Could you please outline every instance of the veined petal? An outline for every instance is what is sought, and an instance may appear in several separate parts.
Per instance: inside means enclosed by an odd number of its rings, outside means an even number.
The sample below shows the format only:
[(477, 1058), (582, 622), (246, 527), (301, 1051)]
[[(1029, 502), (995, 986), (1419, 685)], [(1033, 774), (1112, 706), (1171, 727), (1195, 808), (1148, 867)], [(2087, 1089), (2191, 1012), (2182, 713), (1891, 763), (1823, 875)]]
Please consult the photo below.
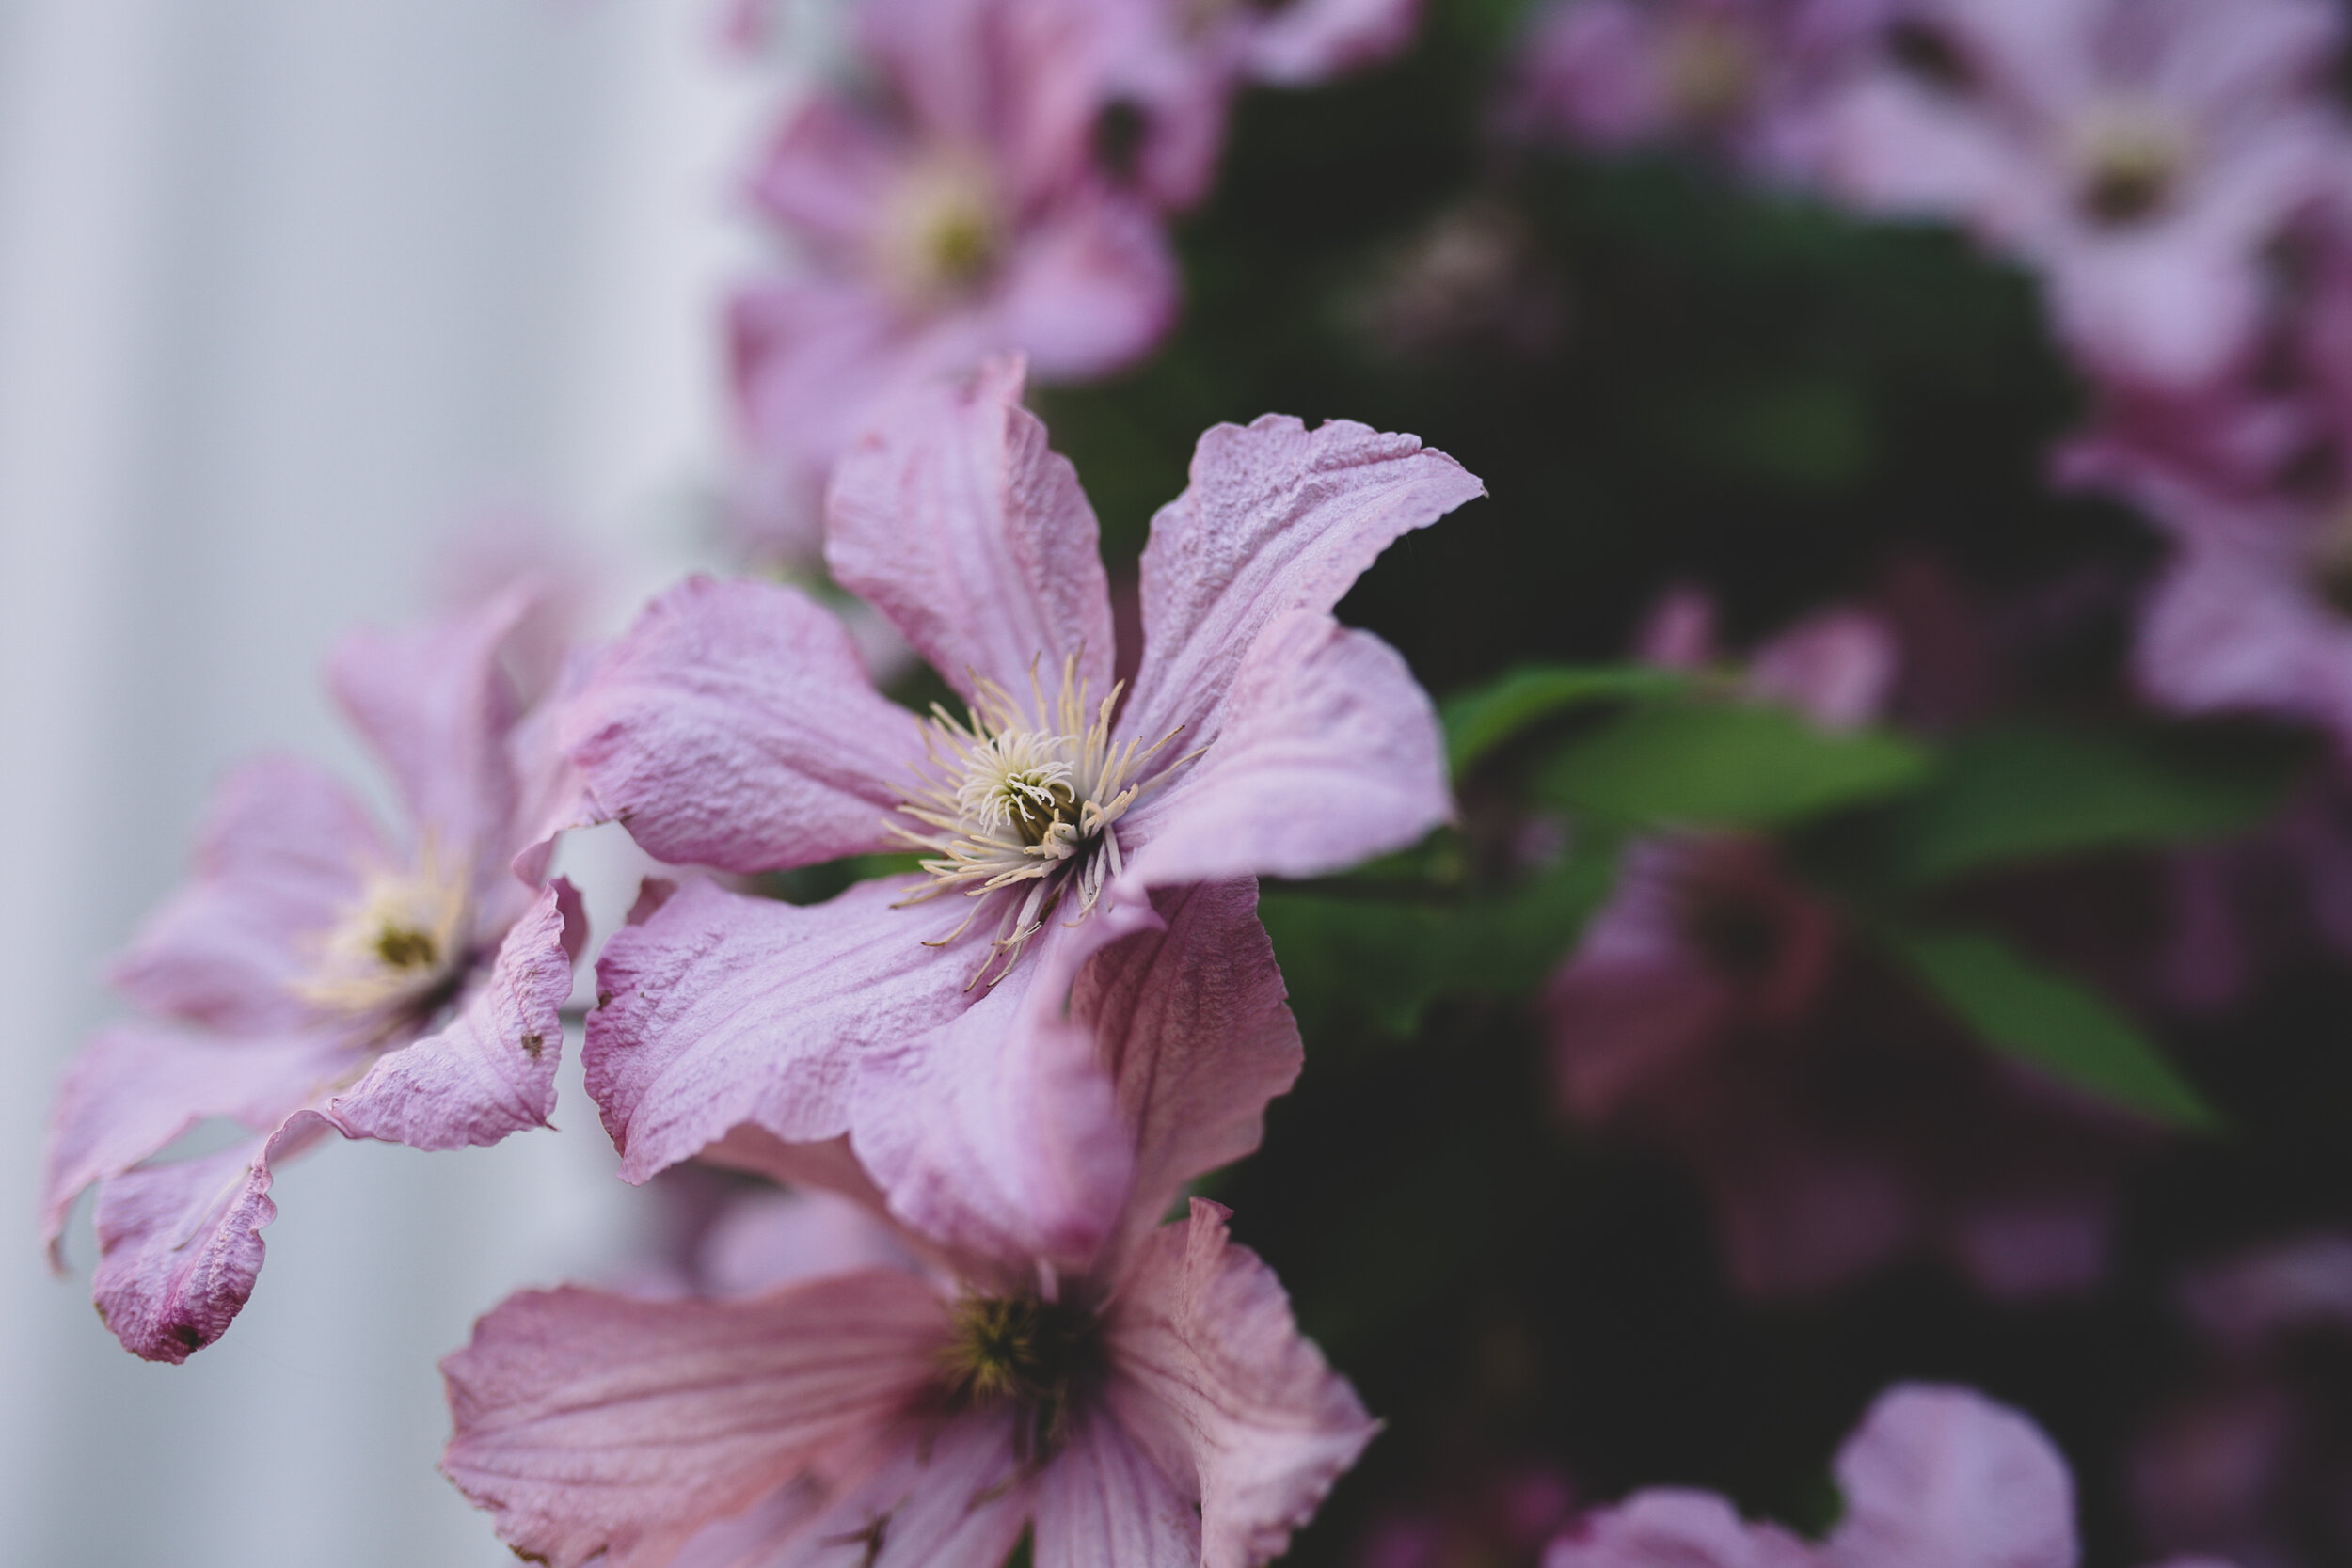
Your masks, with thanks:
[(2026, 1418), (1965, 1387), (1900, 1385), (1882, 1394), (1836, 1456), (1835, 1470), (1845, 1502), (1844, 1515), (1823, 1549), (1830, 1568), (1939, 1568), (1955, 1563), (1997, 1565), (2001, 1568), (2074, 1568), (2079, 1558), (2071, 1475), (2050, 1440)]
[(72, 1200), (90, 1183), (120, 1175), (161, 1150), (199, 1122), (214, 1117), (230, 1119), (259, 1133), (272, 1127), (307, 1102), (354, 1059), (352, 1048), (325, 1037), (230, 1037), (139, 1020), (103, 1028), (86, 1043), (65, 1074), (51, 1120), (44, 1166), (43, 1221), (45, 1238), (54, 1248)]
[(208, 1157), (134, 1169), (102, 1183), (95, 1216), (101, 1257), (92, 1280), (99, 1314), (126, 1348), (146, 1359), (177, 1363), (221, 1337), (250, 1295), (264, 1255), (260, 1233), (277, 1215), (268, 1195), (274, 1162), (309, 1146), (328, 1130), (323, 1117), (299, 1110), (265, 1137)]
[(849, 1462), (868, 1449), (933, 1375), (949, 1326), (940, 1299), (917, 1277), (892, 1270), (828, 1277), (752, 1300), (644, 1302), (571, 1288), (513, 1296), (479, 1322), (469, 1345), (442, 1361), (454, 1429), (442, 1468), (470, 1499), (492, 1513), (501, 1540), (559, 1568), (573, 1568), (604, 1551), (612, 1568), (665, 1563), (681, 1542), (709, 1521), (742, 1511), (814, 1465)]
[(1167, 1478), (1117, 1422), (1096, 1415), (1085, 1420), (1070, 1443), (1038, 1481), (1033, 1551), (1036, 1568), (1196, 1568), (1201, 1561), (1201, 1520), (1190, 1498)]
[(1144, 657), (1120, 725), (1123, 733), (1153, 738), (1184, 724), (1186, 749), (1209, 743), (1221, 730), (1226, 696), (1239, 664), (1267, 624), (1294, 610), (1327, 612), (1388, 545), (1484, 492), (1481, 483), (1452, 459), (1408, 436), (1379, 433), (1351, 421), (1333, 420), (1311, 431), (1297, 419), (1267, 415), (1247, 427), (1221, 424), (1203, 434), (1195, 451), (1187, 491), (1156, 514), (1140, 564)]
[(1161, 1227), (1142, 1243), (1119, 1282), (1109, 1332), (1112, 1410), (1163, 1473), (1179, 1481), (1201, 1505), (1201, 1568), (1256, 1568), (1279, 1554), (1377, 1430), (1348, 1385), (1297, 1332), (1284, 1292), (1269, 1269), (1251, 1253), (1229, 1242), (1222, 1207), (1195, 1198), (1188, 1221)]
[(544, 1125), (555, 1103), (554, 1075), (563, 1042), (561, 1008), (572, 990), (573, 942), (568, 938), (571, 923), (581, 919), (577, 894), (559, 878), (507, 933), (489, 973), (443, 1029), (381, 1056), (356, 1086), (328, 1102), (325, 1113), (346, 1135), (370, 1137), (431, 1150), (494, 1144), (511, 1132)]
[(393, 863), (393, 853), (362, 806), (337, 780), (314, 765), (293, 756), (270, 756), (249, 762), (228, 778), (210, 805), (190, 879), (151, 915), (109, 972), (114, 985), (141, 1006), (169, 1016), (242, 1031), (273, 1032), (297, 1027), (310, 1010), (291, 990), (309, 974), (310, 960), (302, 944), (325, 932), (358, 895), (364, 866)]
[(1113, 630), (1096, 520), (1069, 462), (1051, 451), (1042, 423), (1020, 405), (1025, 369), (1020, 357), (992, 358), (969, 388), (935, 387), (912, 402), (901, 416), (858, 443), (839, 461), (828, 500), (827, 560), (837, 580), (873, 604), (967, 699), (977, 697), (976, 675), (1023, 695), (1031, 669), (1052, 689), (1071, 658), (1098, 699), (1110, 695)]
[(454, 863), (472, 868), (503, 860), (513, 851), (505, 842), (515, 813), (515, 784), (505, 751), (506, 735), (518, 714), (513, 688), (500, 662), (501, 650), (532, 607), (534, 595), (528, 588), (501, 593), (479, 606), (432, 624), (393, 632), (361, 631), (343, 639), (329, 663), (329, 684), (337, 701), (389, 769), (421, 833)]
[(800, 1530), (787, 1550), (759, 1563), (764, 1568), (1000, 1568), (1017, 1543), (1030, 1513), (1030, 1489), (1017, 1455), (1008, 1415), (964, 1415), (932, 1435), (911, 1423), (886, 1449), (882, 1462)]
[(1301, 878), (1327, 873), (1412, 843), (1453, 814), (1435, 708), (1394, 650), (1368, 633), (1347, 630), (1320, 611), (1297, 611), (1270, 622), (1232, 673), (1217, 740), (1167, 788), (1133, 814), (1133, 834), (1140, 841), (1127, 859), (1123, 880), (1134, 889), (1262, 874)]
[(1585, 1516), (1549, 1545), (1543, 1559), (1543, 1568), (1819, 1568), (1819, 1555), (1812, 1547), (1774, 1524), (1745, 1522), (1724, 1497), (1676, 1487), (1642, 1491), (1617, 1506)]
[(967, 987), (977, 960), (964, 948), (944, 951), (923, 943), (945, 940), (971, 911), (961, 898), (940, 898), (913, 909), (893, 907), (907, 892), (902, 881), (861, 883), (821, 906), (803, 907), (734, 895), (699, 881), (682, 887), (643, 924), (613, 934), (598, 963), (602, 1005), (589, 1016), (583, 1054), (588, 1086), (622, 1155), (623, 1178), (640, 1182), (751, 1122), (790, 1144), (833, 1138), (849, 1129), (850, 1094), (860, 1057), (928, 1034), (988, 994)]
[(581, 768), (603, 815), (625, 822), (633, 837), (658, 859), (746, 872), (784, 868), (893, 847), (884, 824), (924, 748), (919, 721), (872, 690), (851, 641), (836, 617), (790, 588), (696, 578), (657, 599), (604, 659), (585, 690), (567, 704), (563, 728), (565, 750)]

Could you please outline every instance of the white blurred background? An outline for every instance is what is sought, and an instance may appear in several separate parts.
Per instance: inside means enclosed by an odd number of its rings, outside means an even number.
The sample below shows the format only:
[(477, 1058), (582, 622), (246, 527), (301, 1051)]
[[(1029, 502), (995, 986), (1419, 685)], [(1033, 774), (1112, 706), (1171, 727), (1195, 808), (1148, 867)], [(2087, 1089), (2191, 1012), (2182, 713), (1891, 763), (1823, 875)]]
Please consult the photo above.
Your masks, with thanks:
[(446, 1428), (435, 1363), (507, 1289), (616, 1268), (644, 1220), (568, 1066), (559, 1127), (455, 1157), (338, 1142), (285, 1167), (260, 1289), (229, 1337), (179, 1369), (135, 1361), (101, 1327), (88, 1306), (87, 1199), (69, 1236), (73, 1276), (49, 1278), (33, 1236), (35, 1177), (49, 1085), (78, 1034), (108, 1012), (99, 963), (179, 874), (207, 787), (228, 763), (256, 747), (292, 746), (369, 777), (318, 689), (319, 659), (346, 627), (408, 618), (428, 605), (434, 549), (483, 502), (536, 499), (615, 566), (620, 600), (671, 575), (696, 553), (695, 505), (723, 461), (713, 297), (746, 243), (731, 225), (728, 179), (777, 87), (715, 48), (718, 0), (0, 0), (0, 1563), (45, 1568), (509, 1563), (512, 1560), (432, 1467)]

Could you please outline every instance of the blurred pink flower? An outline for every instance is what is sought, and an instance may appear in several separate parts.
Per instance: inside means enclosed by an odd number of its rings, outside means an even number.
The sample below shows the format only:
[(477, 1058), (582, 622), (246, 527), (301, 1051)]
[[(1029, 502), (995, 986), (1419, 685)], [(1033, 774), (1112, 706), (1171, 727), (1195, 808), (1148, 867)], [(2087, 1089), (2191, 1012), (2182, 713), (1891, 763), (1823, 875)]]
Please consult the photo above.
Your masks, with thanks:
[[(1071, 1262), (1013, 1250), (954, 1246), (900, 1228), (895, 1242), (928, 1265), (819, 1271), (758, 1294), (714, 1301), (644, 1303), (573, 1289), (516, 1296), (480, 1322), (471, 1344), (444, 1362), (456, 1430), (443, 1465), (518, 1553), (564, 1568), (602, 1556), (612, 1567), (860, 1560), (875, 1568), (1000, 1563), (1026, 1529), (1039, 1568), (1158, 1562), (1247, 1568), (1277, 1556), (1375, 1431), (1352, 1391), (1296, 1332), (1280, 1288), (1261, 1261), (1227, 1240), (1224, 1210), (1196, 1199), (1184, 1220), (1156, 1223), (1189, 1180), (1254, 1148), (1266, 1101), (1289, 1085), (1301, 1058), (1275, 965), (1246, 884), (1162, 896), (1165, 927), (1113, 945), (1074, 993), (1067, 1020), (1040, 1027), (1037, 1047), (1109, 1075), (1104, 1112), (1123, 1154), (1119, 1221), (1092, 1254)], [(733, 1152), (782, 1179), (825, 1182), (878, 1208), (878, 1194), (838, 1148), (793, 1150), (753, 1137)], [(1032, 1106), (1038, 1126), (1054, 1134), (1053, 1107)]]
[(1145, 354), (1173, 323), (1178, 270), (1152, 205), (1100, 175), (1090, 154), (1103, 93), (1105, 14), (1064, 0), (870, 0), (856, 9), (856, 39), (881, 82), (873, 98), (824, 90), (795, 109), (760, 163), (750, 188), (756, 208), (794, 252), (793, 264), (739, 291), (729, 309), (729, 336), (739, 409), (757, 469), (741, 518), (755, 546), (787, 557), (814, 552), (819, 497), (832, 462), (898, 398), (938, 374), (968, 372), (993, 352), (1021, 351), (1049, 379), (1082, 380), (1113, 372)]
[[(1542, 996), (1559, 1096), (1575, 1120), (1664, 1146), (1688, 1164), (1712, 1199), (1732, 1283), (1755, 1296), (1801, 1295), (1836, 1288), (1907, 1254), (1938, 1254), (1994, 1295), (2023, 1296), (2088, 1286), (2103, 1273), (2112, 1193), (2135, 1137), (2129, 1126), (1985, 1053), (1849, 937), (1838, 914), (1786, 874), (1769, 842), (1730, 834), (1650, 839), (1627, 851), (1616, 889)], [(1856, 610), (1830, 610), (1756, 651), (1744, 676), (1750, 690), (1785, 701), (1826, 726), (1867, 721), (1888, 699), (1896, 673), (1893, 642), (1882, 622)], [(1701, 595), (1671, 594), (1652, 617), (1644, 648), (1659, 663), (1697, 664), (1712, 656), (1711, 610)]]
[(1666, 1488), (1648, 1490), (1585, 1518), (1551, 1544), (1543, 1568), (2076, 1568), (2079, 1557), (2072, 1478), (2062, 1457), (2030, 1419), (1967, 1388), (1906, 1383), (1883, 1393), (1836, 1455), (1835, 1471), (1845, 1507), (1836, 1527), (1818, 1544), (1768, 1523), (1744, 1522), (1726, 1498), (1707, 1492)]
[[(542, 778), (564, 766), (540, 727), (519, 724), (499, 656), (530, 610), (529, 594), (514, 593), (421, 630), (349, 638), (330, 666), (335, 697), (391, 774), (409, 819), (406, 832), (389, 836), (336, 780), (299, 758), (263, 758), (234, 773), (216, 798), (190, 880), (156, 911), (113, 970), (116, 987), (156, 1016), (103, 1029), (69, 1068), (52, 1117), (43, 1209), (52, 1249), (76, 1194), (98, 1182), (96, 1296), (102, 1316), (126, 1346), (145, 1357), (176, 1362), (218, 1338), (246, 1300), (261, 1264), (273, 1164), (333, 1132), (440, 1149), (489, 1143), (543, 1122), (552, 1108), (563, 1006), (584, 926), (568, 883), (534, 890), (509, 872)], [(200, 1121), (233, 1121), (251, 1135), (215, 1154), (148, 1163)]]
[(608, 656), (564, 721), (596, 806), (661, 860), (749, 873), (913, 848), (927, 857), (915, 878), (866, 881), (821, 906), (799, 907), (691, 883), (606, 947), (586, 1052), (588, 1079), (634, 1181), (691, 1155), (745, 1122), (794, 1142), (857, 1132), (860, 1152), (914, 1223), (936, 1226), (921, 1131), (937, 1099), (986, 1086), (1029, 992), (1055, 997), (1094, 951), (1150, 914), (1149, 889), (1256, 875), (1315, 876), (1413, 841), (1450, 813), (1435, 713), (1398, 655), (1328, 611), (1387, 544), (1481, 492), (1476, 479), (1411, 437), (1270, 417), (1202, 436), (1186, 493), (1158, 514), (1140, 568), (1144, 654), (1123, 703), (1112, 680), (1112, 616), (1091, 515), (1073, 473), (1020, 403), (1020, 366), (996, 362), (969, 388), (942, 388), (845, 458), (833, 491), (828, 556), (835, 578), (877, 606), (971, 706), (925, 721), (871, 690), (834, 617), (788, 588), (694, 580), (657, 601)]
[(1814, 107), (1836, 74), (1871, 38), (1870, 24), (1887, 0), (1554, 0), (1539, 13), (1522, 46), (1505, 115), (1505, 126), (1519, 135), (1548, 136), (1611, 150), (1668, 142), (1697, 146), (1724, 156), (1754, 176), (1793, 182), (1809, 179), (1818, 158)]
[(2351, 170), (2343, 125), (2325, 86), (2342, 38), (2342, 18), (2325, 0), (1898, 0), (1883, 30), (1882, 61), (1837, 89), (1822, 107), (1824, 177), (1832, 194), (1881, 214), (1949, 218), (2042, 273), (2058, 333), (2101, 379), (2177, 390), (2209, 385), (2255, 352), (2267, 304), (2266, 253), (2308, 211), (2339, 196)]

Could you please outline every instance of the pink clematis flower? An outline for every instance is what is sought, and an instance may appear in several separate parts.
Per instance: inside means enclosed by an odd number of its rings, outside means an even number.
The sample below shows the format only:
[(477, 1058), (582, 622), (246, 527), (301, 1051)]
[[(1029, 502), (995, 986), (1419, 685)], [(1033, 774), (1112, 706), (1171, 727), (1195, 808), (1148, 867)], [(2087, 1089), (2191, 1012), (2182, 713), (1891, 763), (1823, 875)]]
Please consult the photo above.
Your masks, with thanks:
[(2203, 386), (2243, 362), (2257, 345), (2269, 294), (2265, 254), (2308, 212), (2341, 192), (2350, 167), (2341, 117), (2330, 107), (2324, 82), (2343, 35), (2340, 16), (2325, 0), (1899, 0), (1883, 32), (1883, 64), (1859, 73), (1823, 107), (1824, 178), (1833, 193), (1874, 212), (1958, 219), (1987, 244), (2042, 271), (2058, 334), (2102, 379), (2175, 390)]
[(1883, 0), (1556, 0), (1538, 14), (1521, 49), (1504, 124), (1517, 135), (1551, 137), (1611, 150), (1666, 142), (1695, 146), (1724, 156), (1752, 176), (1789, 182), (1809, 179), (1819, 157), (1813, 110), (1829, 82), (1866, 47)]
[(1544, 1568), (2074, 1568), (2079, 1560), (2073, 1481), (2063, 1458), (2031, 1420), (1966, 1388), (1899, 1384), (1881, 1395), (1838, 1452), (1834, 1469), (1844, 1499), (1843, 1516), (1826, 1539), (1816, 1544), (1772, 1524), (1744, 1522), (1727, 1500), (1714, 1494), (1674, 1488), (1651, 1489), (1581, 1520), (1547, 1550)]
[[(440, 1149), (485, 1144), (543, 1122), (552, 1108), (563, 1006), (584, 927), (568, 883), (534, 890), (508, 870), (542, 776), (563, 766), (544, 723), (518, 722), (499, 658), (531, 600), (513, 593), (419, 631), (351, 637), (330, 666), (335, 697), (389, 770), (409, 818), (405, 832), (388, 834), (334, 778), (295, 757), (264, 758), (233, 774), (215, 801), (191, 880), (159, 909), (113, 970), (116, 987), (155, 1016), (103, 1028), (72, 1063), (56, 1101), (46, 1160), (44, 1214), (53, 1253), (69, 1207), (83, 1188), (98, 1183), (96, 1299), (103, 1319), (131, 1351), (175, 1363), (221, 1336), (249, 1295), (262, 1261), (274, 1164), (333, 1132)], [(239, 1124), (251, 1135), (218, 1152), (177, 1161), (153, 1159), (191, 1127), (215, 1118)]]
[[(1108, 948), (1074, 990), (1067, 1019), (1041, 1017), (1028, 1043), (1114, 1089), (1089, 1121), (1114, 1135), (1122, 1176), (1119, 1221), (1091, 1256), (1067, 1262), (1017, 1250), (957, 1248), (900, 1228), (898, 1243), (929, 1263), (811, 1274), (746, 1298), (648, 1303), (573, 1289), (515, 1296), (479, 1323), (470, 1345), (444, 1361), (455, 1430), (443, 1466), (519, 1554), (564, 1568), (596, 1559), (617, 1567), (863, 1562), (868, 1568), (996, 1568), (1028, 1529), (1038, 1568), (1246, 1568), (1275, 1557), (1375, 1431), (1351, 1389), (1297, 1334), (1280, 1287), (1263, 1263), (1227, 1239), (1225, 1211), (1196, 1198), (1184, 1219), (1156, 1223), (1187, 1180), (1254, 1148), (1264, 1104), (1295, 1076), (1301, 1052), (1247, 882), (1161, 895), (1162, 926)], [(769, 1170), (879, 1200), (839, 1149), (790, 1151), (769, 1145)], [(1048, 1135), (1066, 1123), (1039, 1107), (1035, 1125)]]
[[(1692, 1169), (1713, 1202), (1731, 1281), (1752, 1296), (1803, 1296), (1842, 1285), (1908, 1253), (1939, 1255), (1996, 1297), (2024, 1297), (2089, 1286), (2104, 1270), (2108, 1215), (2132, 1128), (1985, 1054), (1854, 945), (1837, 913), (1785, 872), (1768, 841), (1721, 834), (1654, 838), (1629, 850), (1615, 889), (1542, 997), (1561, 1102), (1577, 1121), (1667, 1148)], [(1793, 628), (1755, 654), (1745, 677), (1750, 689), (1797, 707), (1827, 728), (1863, 722), (1883, 709), (1898, 669), (1884, 626), (1856, 610), (1831, 610)], [(1666, 664), (1705, 663), (1713, 650), (1705, 601), (1684, 594), (1668, 598), (1648, 629), (1646, 653)]]
[[(987, 1093), (1025, 992), (1066, 986), (1090, 953), (1151, 914), (1148, 890), (1256, 874), (1315, 876), (1413, 841), (1450, 813), (1435, 713), (1400, 657), (1377, 639), (1338, 626), (1329, 610), (1385, 546), (1481, 492), (1471, 475), (1411, 437), (1272, 417), (1203, 435), (1184, 494), (1158, 514), (1141, 564), (1142, 663), (1132, 688), (1114, 687), (1111, 610), (1091, 514), (1072, 470), (1020, 404), (1021, 367), (999, 361), (964, 389), (945, 388), (845, 457), (833, 490), (828, 557), (834, 577), (878, 608), (969, 705), (923, 719), (872, 691), (834, 616), (787, 587), (693, 580), (660, 599), (615, 646), (563, 721), (595, 804), (660, 860), (749, 874), (878, 852), (916, 850), (919, 873), (866, 882), (807, 909), (691, 883), (606, 947), (586, 1050), (588, 1082), (636, 1182), (750, 1124), (792, 1143), (850, 1132), (906, 1219), (965, 1243), (930, 1201), (950, 1187), (925, 1132), (940, 1102)], [(1092, 1221), (1071, 1220), (1064, 1243), (1089, 1248)]]
[(900, 395), (939, 374), (967, 372), (993, 352), (1024, 352), (1046, 378), (1082, 381), (1120, 369), (1147, 352), (1172, 324), (1178, 271), (1154, 211), (1095, 169), (1090, 144), (1101, 100), (1103, 18), (1067, 0), (869, 0), (857, 10), (857, 39), (887, 93), (883, 102), (824, 91), (794, 110), (751, 182), (756, 209), (798, 252), (801, 266), (741, 290), (731, 306), (729, 330), (739, 411), (762, 474), (743, 521), (770, 549), (803, 554), (815, 542), (818, 499), (834, 459)]

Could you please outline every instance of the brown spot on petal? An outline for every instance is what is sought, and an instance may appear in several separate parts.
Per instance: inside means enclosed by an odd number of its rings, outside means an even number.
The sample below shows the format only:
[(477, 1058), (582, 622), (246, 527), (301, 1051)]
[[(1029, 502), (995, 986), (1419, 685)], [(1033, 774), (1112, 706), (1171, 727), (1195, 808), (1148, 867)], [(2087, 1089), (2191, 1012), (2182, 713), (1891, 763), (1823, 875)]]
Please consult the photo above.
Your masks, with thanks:
[(527, 1055), (535, 1060), (540, 1056), (544, 1044), (543, 1037), (536, 1033), (526, 1033), (520, 1038), (520, 1046)]
[(192, 1352), (199, 1348), (202, 1342), (200, 1334), (191, 1325), (184, 1323), (173, 1324), (170, 1330), (171, 1337), (187, 1351)]

